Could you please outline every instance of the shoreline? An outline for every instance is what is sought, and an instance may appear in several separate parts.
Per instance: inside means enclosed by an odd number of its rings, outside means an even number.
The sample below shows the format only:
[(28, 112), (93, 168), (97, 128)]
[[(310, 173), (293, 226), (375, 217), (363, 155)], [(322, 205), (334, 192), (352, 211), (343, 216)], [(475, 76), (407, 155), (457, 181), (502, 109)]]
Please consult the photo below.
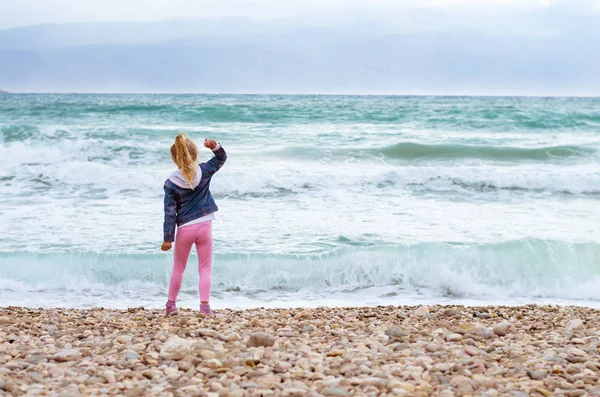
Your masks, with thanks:
[(483, 395), (545, 396), (556, 395), (574, 396), (600, 395), (600, 310), (574, 306), (432, 306), (397, 306), (278, 309), (217, 310), (214, 317), (201, 317), (194, 310), (182, 309), (177, 317), (163, 318), (163, 310), (136, 308), (125, 310), (102, 309), (36, 309), (13, 307), (0, 308), (0, 395), (43, 395), (208, 396), (212, 397), (271, 396), (450, 396)]

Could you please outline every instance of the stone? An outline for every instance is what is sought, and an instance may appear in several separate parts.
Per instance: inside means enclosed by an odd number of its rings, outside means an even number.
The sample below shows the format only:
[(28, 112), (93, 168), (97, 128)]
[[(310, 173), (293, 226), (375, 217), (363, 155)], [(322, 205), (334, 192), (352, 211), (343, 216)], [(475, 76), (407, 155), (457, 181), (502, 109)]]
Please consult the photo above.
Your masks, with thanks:
[(580, 319), (572, 319), (567, 323), (565, 328), (569, 331), (572, 331), (582, 329), (584, 326), (584, 324), (582, 320)]
[(167, 340), (160, 350), (160, 358), (167, 360), (181, 360), (190, 355), (191, 353), (191, 346), (189, 341), (185, 339), (178, 337), (172, 337)]
[(406, 337), (404, 336), (408, 336), (408, 332), (406, 332), (403, 328), (397, 327), (391, 327), (385, 330), (385, 334), (391, 338), (389, 339), (400, 339)]
[(43, 354), (33, 354), (26, 359), (26, 362), (32, 364), (36, 364), (43, 361), (47, 361), (47, 356)]
[(203, 359), (208, 360), (212, 359), (216, 357), (216, 353), (214, 351), (210, 350), (202, 350), (200, 353), (200, 355)]
[(308, 325), (303, 328), (303, 332), (312, 332), (316, 331), (316, 327), (313, 325)]
[(427, 306), (422, 306), (417, 309), (416, 309), (414, 313), (416, 317), (417, 316), (421, 317), (430, 312), (429, 307)]
[(540, 380), (544, 379), (547, 375), (546, 371), (540, 370), (533, 370), (526, 368), (525, 370), (526, 372), (532, 380)]
[(158, 371), (153, 369), (146, 369), (141, 372), (141, 375), (148, 379), (152, 379), (157, 373), (158, 375)]
[(470, 379), (464, 376), (460, 375), (456, 376), (455, 376), (450, 379), (450, 386), (452, 386), (456, 388), (460, 395), (464, 394), (471, 393), (475, 390), (474, 389), (473, 384), (472, 384)]
[(252, 333), (246, 344), (249, 347), (269, 347), (274, 345), (275, 339), (268, 334), (263, 332)]
[(37, 372), (31, 372), (29, 373), (28, 374), (29, 378), (34, 382), (38, 383), (42, 383), (43, 381), (43, 377)]
[(501, 321), (503, 322), (498, 323), (493, 326), (493, 333), (498, 336), (506, 336), (512, 326), (512, 324), (507, 321)]
[(462, 336), (460, 334), (454, 333), (446, 336), (446, 340), (449, 342), (457, 342), (461, 340), (462, 340)]
[(209, 359), (205, 364), (206, 367), (209, 368), (214, 369), (221, 368), (223, 365), (221, 361), (217, 359)]
[(120, 335), (116, 337), (116, 339), (117, 341), (122, 344), (127, 344), (132, 342), (132, 336), (130, 335)]
[(285, 389), (283, 392), (283, 396), (296, 397), (304, 396), (307, 392), (307, 391), (302, 389), (296, 388), (288, 388), (290, 389)]
[(62, 362), (74, 361), (79, 360), (82, 356), (81, 352), (79, 350), (73, 349), (62, 349), (57, 352), (53, 357), (55, 361)]
[(140, 356), (139, 355), (137, 352), (130, 350), (128, 350), (123, 353), (123, 358), (126, 360), (138, 360)]
[(113, 384), (116, 383), (115, 372), (111, 370), (106, 370), (103, 372), (103, 376), (109, 384)]
[(462, 315), (462, 312), (459, 310), (452, 308), (448, 308), (450, 309), (445, 309), (442, 314), (447, 317), (458, 317)]
[(476, 356), (480, 354), (480, 353), (479, 349), (473, 346), (468, 345), (466, 346), (465, 347), (465, 352), (471, 356)]
[(350, 394), (349, 393), (346, 389), (334, 387), (329, 387), (324, 389), (320, 392), (325, 396), (347, 396)]

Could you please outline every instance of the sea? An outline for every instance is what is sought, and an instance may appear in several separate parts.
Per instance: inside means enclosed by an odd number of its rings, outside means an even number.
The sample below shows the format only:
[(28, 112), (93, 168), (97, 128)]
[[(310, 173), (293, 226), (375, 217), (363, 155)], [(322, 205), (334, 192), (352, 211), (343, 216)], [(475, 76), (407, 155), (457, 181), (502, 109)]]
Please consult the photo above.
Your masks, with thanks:
[[(600, 307), (600, 98), (383, 96), (186, 95), (0, 94), (0, 306), (91, 308), (164, 307), (173, 258), (172, 252), (162, 252), (163, 184), (175, 167), (168, 150), (178, 132), (187, 132), (200, 146), (204, 138), (218, 139), (229, 155), (226, 165), (212, 178), (211, 190), (220, 209), (214, 222), (213, 308), (353, 306), (446, 304), (487, 305), (549, 304)], [(178, 304), (185, 308), (198, 308), (197, 256), (192, 250)], [(208, 161), (213, 153), (202, 148), (199, 161)]]

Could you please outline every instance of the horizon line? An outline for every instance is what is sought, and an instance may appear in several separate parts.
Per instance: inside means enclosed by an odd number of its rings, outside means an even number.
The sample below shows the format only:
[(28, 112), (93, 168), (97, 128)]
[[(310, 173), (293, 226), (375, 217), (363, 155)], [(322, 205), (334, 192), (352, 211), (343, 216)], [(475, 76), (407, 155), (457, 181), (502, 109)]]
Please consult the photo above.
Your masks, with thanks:
[(240, 93), (226, 92), (133, 92), (84, 92), (53, 92), (49, 91), (45, 92), (22, 92), (4, 91), (0, 88), (0, 95), (180, 95), (233, 96), (346, 96), (363, 97), (367, 96), (388, 97), (472, 97), (495, 98), (570, 98), (575, 99), (579, 98), (592, 99), (596, 99), (600, 98), (600, 94), (581, 95), (569, 94), (555, 95), (557, 94), (455, 94), (445, 94), (441, 93), (429, 94), (421, 93), (417, 94), (401, 93), (388, 94), (384, 93), (279, 93), (275, 92), (267, 93), (260, 93), (244, 92)]

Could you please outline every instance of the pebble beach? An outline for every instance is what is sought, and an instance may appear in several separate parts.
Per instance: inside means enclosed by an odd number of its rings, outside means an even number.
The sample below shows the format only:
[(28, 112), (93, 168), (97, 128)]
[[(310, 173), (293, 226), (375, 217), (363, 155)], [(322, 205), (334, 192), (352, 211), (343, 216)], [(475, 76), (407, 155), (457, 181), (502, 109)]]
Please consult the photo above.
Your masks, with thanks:
[(218, 310), (213, 317), (204, 317), (191, 310), (181, 310), (178, 316), (165, 318), (162, 311), (137, 308), (122, 311), (103, 309), (35, 309), (12, 307), (0, 308), (0, 395), (27, 396), (84, 396), (88, 395), (241, 397), (246, 396), (403, 396), (600, 396), (600, 330), (600, 311), (587, 308), (531, 305), (518, 307), (489, 307), (433, 306), (403, 307), (388, 306), (351, 308)]

